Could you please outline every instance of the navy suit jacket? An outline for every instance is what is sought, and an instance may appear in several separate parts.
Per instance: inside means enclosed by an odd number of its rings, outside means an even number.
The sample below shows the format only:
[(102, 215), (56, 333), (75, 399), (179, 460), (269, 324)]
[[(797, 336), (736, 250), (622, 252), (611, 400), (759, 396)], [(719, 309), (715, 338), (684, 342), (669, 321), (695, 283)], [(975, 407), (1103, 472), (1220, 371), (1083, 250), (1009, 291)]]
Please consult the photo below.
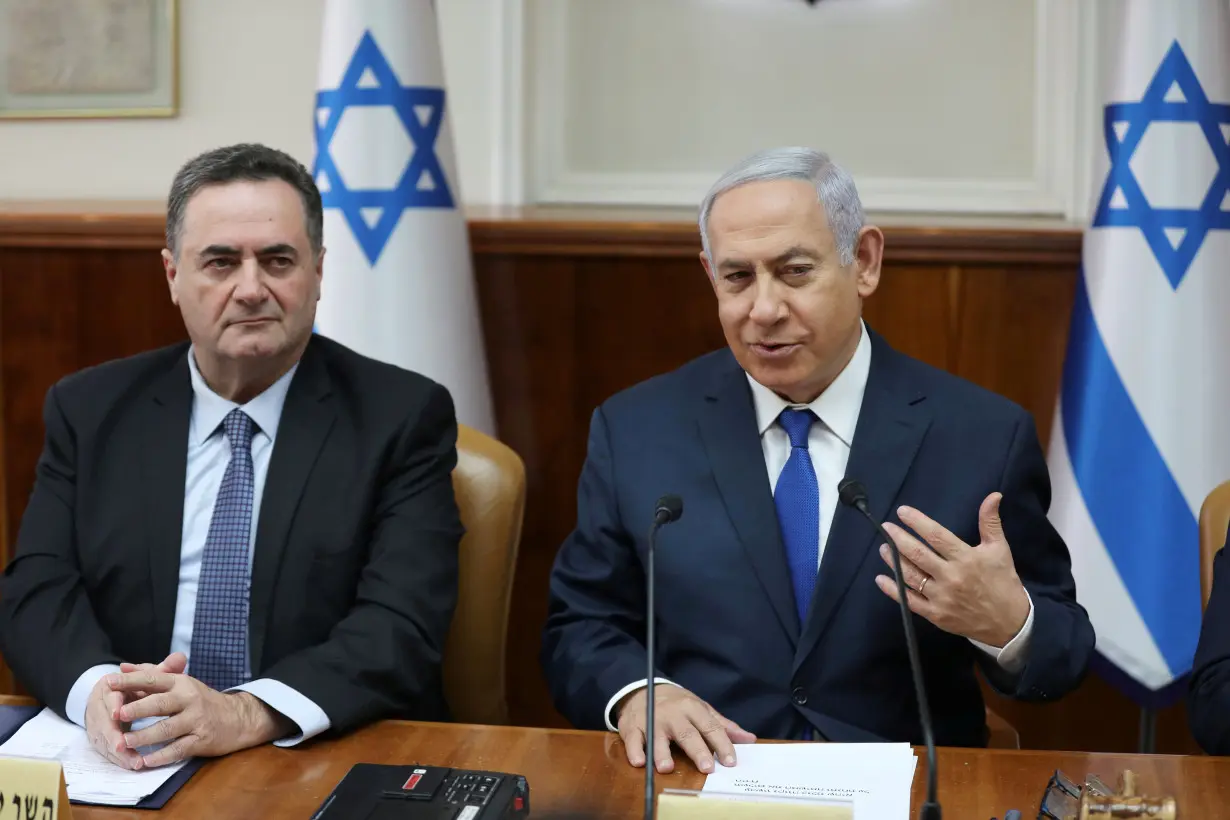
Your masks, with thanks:
[[(553, 569), (542, 659), (556, 706), (576, 727), (603, 729), (606, 702), (623, 687), (644, 678), (645, 540), (659, 496), (675, 492), (685, 500), (683, 517), (660, 531), (656, 552), (659, 674), (691, 690), (726, 716), (763, 738), (798, 738), (809, 725), (833, 741), (922, 741), (899, 608), (876, 587), (874, 577), (885, 572), (873, 527), (854, 510), (838, 506), (819, 571), (816, 593), (806, 623), (799, 622), (747, 378), (729, 350), (722, 350), (624, 391), (595, 410), (579, 485), (577, 526), (560, 549)], [(1085, 610), (1077, 604), (1067, 548), (1045, 517), (1051, 491), (1045, 462), (1029, 413), (1003, 398), (896, 352), (874, 332), (871, 368), (845, 475), (865, 482), (875, 518), (897, 520), (893, 511), (902, 503), (916, 507), (971, 544), (979, 543), (977, 511), (988, 493), (1003, 491), (1001, 514), (1017, 570), (1034, 603), (1034, 624), (1024, 669), (1012, 679), (968, 640), (914, 618), (938, 744), (986, 745), (985, 709), (974, 668), (982, 665), (993, 685), (1015, 698), (1042, 702), (1066, 694), (1082, 680), (1095, 638)]]
[[(1205, 611), (1202, 630), (1194, 662), (1190, 686), (1188, 710), (1190, 727), (1201, 747), (1208, 753), (1214, 755), (1230, 755), (1230, 555), (1224, 547), (1214, 560), (1214, 581), (1211, 595)], [(1230, 546), (1230, 531), (1227, 532), (1227, 545)]]

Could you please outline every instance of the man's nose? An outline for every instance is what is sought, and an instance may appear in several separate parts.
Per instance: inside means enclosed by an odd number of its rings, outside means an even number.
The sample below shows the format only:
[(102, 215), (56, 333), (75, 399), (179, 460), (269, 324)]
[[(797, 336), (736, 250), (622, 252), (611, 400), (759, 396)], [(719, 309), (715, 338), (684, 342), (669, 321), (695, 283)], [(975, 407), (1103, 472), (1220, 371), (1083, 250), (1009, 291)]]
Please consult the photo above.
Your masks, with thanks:
[(242, 302), (258, 302), (263, 300), (268, 293), (263, 280), (263, 275), (255, 259), (249, 259), (244, 261), (237, 272), (238, 279), (233, 294), (234, 298)]
[(750, 315), (750, 319), (758, 324), (771, 325), (779, 321), (784, 316), (784, 302), (773, 278), (769, 276), (758, 276), (754, 285), (755, 291)]

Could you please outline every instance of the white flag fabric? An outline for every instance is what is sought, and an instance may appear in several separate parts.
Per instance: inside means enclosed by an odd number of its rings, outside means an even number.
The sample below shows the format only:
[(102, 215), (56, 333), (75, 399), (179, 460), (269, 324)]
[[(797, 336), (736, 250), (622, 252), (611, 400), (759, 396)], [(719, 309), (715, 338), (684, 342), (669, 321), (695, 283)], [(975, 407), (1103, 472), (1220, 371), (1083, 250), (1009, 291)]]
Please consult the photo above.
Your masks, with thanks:
[(1230, 11), (1226, 0), (1116, 0), (1100, 3), (1099, 133), (1094, 166), (1095, 212), (1086, 234), (1063, 379), (1048, 458), (1055, 495), (1050, 517), (1071, 549), (1078, 599), (1089, 612), (1097, 634), (1097, 651), (1126, 691), (1146, 705), (1161, 705), (1181, 690), (1182, 679), (1190, 670), (1200, 627), (1198, 514), (1206, 494), (1230, 475), (1230, 148)]
[(326, 0), (315, 116), (316, 155), (313, 173), (325, 204), (325, 271), (316, 329), (361, 353), (427, 375), (450, 389), (460, 422), (494, 435), (494, 425), (466, 224), (461, 208), (436, 19), (432, 0)]

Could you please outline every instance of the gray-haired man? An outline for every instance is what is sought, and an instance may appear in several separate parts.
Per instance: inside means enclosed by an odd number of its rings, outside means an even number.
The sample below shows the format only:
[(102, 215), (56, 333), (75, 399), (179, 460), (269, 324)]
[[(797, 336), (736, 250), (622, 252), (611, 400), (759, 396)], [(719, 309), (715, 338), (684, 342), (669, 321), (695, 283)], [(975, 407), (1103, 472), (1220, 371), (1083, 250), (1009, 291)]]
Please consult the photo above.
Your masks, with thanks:
[(1087, 615), (1076, 602), (1066, 546), (1046, 520), (1050, 482), (1032, 420), (1020, 406), (896, 352), (862, 322), (862, 304), (878, 286), (884, 237), (865, 222), (854, 181), (821, 152), (787, 147), (748, 157), (716, 183), (701, 207), (702, 262), (715, 294), (728, 347), (612, 397), (594, 413), (579, 489), (577, 527), (557, 554), (542, 659), (557, 705), (578, 727), (619, 729), (632, 765), (645, 764), (644, 540), (659, 496), (674, 492), (684, 497), (685, 515), (661, 532), (657, 544), (658, 655), (659, 685), (651, 754), (662, 772), (671, 769), (670, 743), (675, 742), (703, 771), (734, 760), (733, 743), (762, 737), (921, 742), (922, 736), (888, 554), (866, 519), (837, 503), (839, 481), (856, 477), (869, 489), (870, 509), (900, 544), (910, 608), (914, 613), (938, 744), (985, 745), (985, 713), (975, 669), (1010, 696), (1032, 700), (1055, 699), (1078, 685), (1095, 640)]

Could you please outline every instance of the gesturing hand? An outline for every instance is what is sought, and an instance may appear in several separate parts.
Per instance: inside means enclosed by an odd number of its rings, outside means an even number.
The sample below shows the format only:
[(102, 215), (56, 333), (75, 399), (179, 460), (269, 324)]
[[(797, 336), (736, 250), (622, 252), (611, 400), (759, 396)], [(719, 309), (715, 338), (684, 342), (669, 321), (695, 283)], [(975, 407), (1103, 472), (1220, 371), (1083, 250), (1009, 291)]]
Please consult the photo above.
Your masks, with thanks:
[[(1010, 547), (1004, 535), (999, 513), (1001, 494), (992, 492), (983, 502), (979, 511), (980, 545), (973, 547), (967, 545), (945, 528), (917, 510), (907, 507), (898, 508), (899, 519), (922, 537), (925, 544), (901, 527), (889, 522), (884, 525), (899, 547), (909, 609), (944, 630), (1000, 649), (1016, 636), (1027, 620), (1030, 607), (1029, 598), (1015, 570)], [(875, 578), (879, 588), (894, 601), (898, 600), (897, 588), (892, 577), (882, 575)], [(892, 568), (891, 552), (886, 544), (879, 549), (882, 559)]]
[[(128, 723), (120, 718), (120, 709), (126, 702), (144, 694), (138, 693), (127, 696), (122, 692), (113, 690), (108, 684), (108, 677), (104, 676), (95, 685), (88, 699), (85, 714), (85, 727), (89, 741), (96, 751), (115, 764), (128, 769), (140, 769), (144, 765), (140, 754), (126, 746), (123, 734), (128, 731)], [(173, 653), (159, 665), (121, 663), (121, 671), (133, 671), (140, 669), (179, 674), (186, 669), (186, 657), (181, 653)]]
[[(755, 736), (723, 716), (692, 692), (674, 685), (655, 686), (655, 728), (652, 748), (657, 771), (670, 772), (674, 765), (669, 745), (673, 741), (688, 755), (700, 771), (707, 773), (712, 771), (715, 753), (725, 766), (734, 766), (736, 761), (733, 743), (755, 742)], [(627, 696), (617, 707), (617, 726), (630, 764), (637, 767), (646, 765), (645, 730), (647, 711), (647, 689), (642, 689)]]
[(129, 751), (156, 744), (166, 744), (140, 758), (145, 767), (159, 766), (196, 756), (218, 756), (267, 742), (290, 733), (294, 724), (247, 692), (219, 693), (191, 676), (146, 669), (108, 676), (108, 684), (114, 692), (145, 695), (124, 705), (120, 710), (120, 719), (128, 724), (142, 718), (165, 716), (160, 720), (138, 731), (127, 731), (122, 738)]

